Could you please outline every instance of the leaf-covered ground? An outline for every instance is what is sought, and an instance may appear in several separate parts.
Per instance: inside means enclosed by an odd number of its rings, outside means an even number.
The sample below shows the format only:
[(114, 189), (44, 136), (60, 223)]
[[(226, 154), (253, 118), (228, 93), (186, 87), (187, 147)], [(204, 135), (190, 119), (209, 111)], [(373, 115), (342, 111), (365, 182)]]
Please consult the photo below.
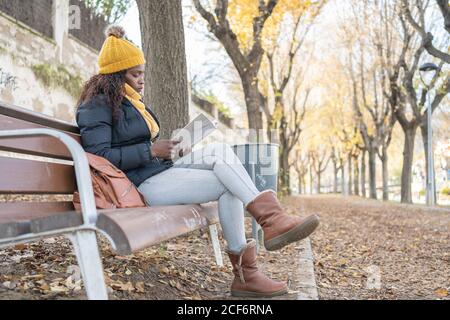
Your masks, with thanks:
[[(233, 299), (228, 292), (232, 280), (231, 267), (227, 255), (223, 252), (224, 267), (220, 267), (216, 265), (208, 233), (204, 230), (199, 230), (188, 235), (177, 238), (126, 257), (117, 256), (111, 249), (106, 240), (100, 237), (101, 249), (106, 281), (110, 299)], [(19, 245), (0, 251), (0, 299), (82, 299), (86, 298), (75, 256), (70, 242), (65, 237), (46, 239), (35, 243)], [(262, 249), (258, 260), (261, 269), (273, 278), (290, 284), (289, 294), (282, 297), (284, 299), (296, 299), (297, 293), (298, 255), (300, 248), (294, 244), (278, 252), (268, 252)], [(251, 237), (251, 220), (246, 218), (248, 237)], [(226, 247), (225, 241), (221, 238), (222, 249)]]
[[(321, 299), (449, 299), (448, 292), (450, 288), (450, 209), (429, 210), (425, 207), (408, 206), (354, 198), (345, 198), (337, 196), (318, 196), (314, 197), (290, 197), (283, 202), (289, 212), (304, 215), (316, 212), (321, 218), (321, 226), (311, 238), (315, 260), (316, 278)], [(121, 257), (114, 254), (104, 239), (100, 238), (105, 275), (111, 299), (229, 299), (229, 285), (232, 278), (228, 257), (224, 254), (225, 267), (216, 267), (207, 232), (198, 231), (126, 257)], [(86, 299), (84, 289), (70, 242), (62, 238), (53, 238), (30, 244), (20, 245), (0, 251), (0, 299)], [(261, 268), (272, 277), (290, 283), (290, 293), (283, 299), (296, 299), (296, 292), (299, 247), (294, 244), (278, 252), (261, 251), (259, 260)], [(251, 220), (247, 219), (249, 234)], [(226, 245), (222, 239), (222, 249)]]
[(348, 198), (337, 196), (307, 196), (298, 198), (290, 198), (285, 201), (290, 205), (308, 213), (317, 213), (321, 218), (321, 226), (311, 238), (315, 261), (315, 270), (320, 299), (449, 299), (450, 283), (450, 209), (444, 208), (430, 209), (424, 206), (416, 206), (361, 199), (356, 197)]

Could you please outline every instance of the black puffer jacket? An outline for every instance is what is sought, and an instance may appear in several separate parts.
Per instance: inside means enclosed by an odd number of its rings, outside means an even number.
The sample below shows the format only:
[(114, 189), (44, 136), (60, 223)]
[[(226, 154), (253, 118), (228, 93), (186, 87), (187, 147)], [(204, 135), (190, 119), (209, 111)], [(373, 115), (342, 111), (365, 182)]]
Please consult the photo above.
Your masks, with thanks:
[[(113, 123), (112, 114), (112, 110), (107, 101), (106, 96), (102, 95), (98, 95), (86, 102), (79, 107), (75, 118), (80, 129), (82, 144), (85, 151), (105, 158), (124, 172), (131, 181), (137, 186), (150, 177), (159, 173), (173, 166), (173, 162), (169, 160), (164, 160), (151, 156), (150, 148), (152, 143), (149, 129), (144, 119), (137, 109), (132, 105), (130, 101), (124, 98), (122, 103), (120, 116), (118, 120)], [(158, 120), (152, 111), (147, 106), (147, 109), (154, 118), (156, 122), (160, 125)], [(158, 135), (153, 142), (160, 136)]]

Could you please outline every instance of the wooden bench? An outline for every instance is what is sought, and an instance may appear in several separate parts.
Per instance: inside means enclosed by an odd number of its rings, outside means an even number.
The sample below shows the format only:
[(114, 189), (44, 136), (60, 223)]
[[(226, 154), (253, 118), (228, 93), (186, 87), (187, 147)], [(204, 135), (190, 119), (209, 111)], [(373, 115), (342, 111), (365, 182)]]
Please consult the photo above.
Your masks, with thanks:
[[(217, 203), (147, 207), (149, 208), (96, 210), (87, 158), (80, 144), (80, 137), (78, 127), (35, 112), (0, 102), (0, 150), (20, 154), (21, 157), (0, 156), (0, 194), (71, 195), (77, 187), (80, 193), (82, 214), (76, 212), (71, 202), (0, 202), (0, 248), (59, 235), (67, 236), (73, 245), (81, 271), (88, 299), (108, 299), (96, 234), (99, 233), (105, 236), (119, 255), (128, 255), (134, 252), (201, 228), (209, 228), (210, 235), (217, 264), (223, 265), (217, 231), (218, 217)], [(46, 161), (33, 159), (29, 155), (52, 159)]]

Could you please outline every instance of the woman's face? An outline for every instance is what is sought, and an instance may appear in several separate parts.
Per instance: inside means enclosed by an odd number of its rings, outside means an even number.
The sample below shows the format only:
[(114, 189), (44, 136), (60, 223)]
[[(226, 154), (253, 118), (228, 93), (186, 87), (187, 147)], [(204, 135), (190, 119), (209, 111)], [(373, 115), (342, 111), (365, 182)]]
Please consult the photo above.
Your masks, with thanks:
[(145, 79), (145, 65), (140, 65), (129, 69), (128, 69), (125, 76), (126, 82), (129, 85), (136, 91), (140, 94), (142, 95), (144, 94), (145, 84), (144, 77)]

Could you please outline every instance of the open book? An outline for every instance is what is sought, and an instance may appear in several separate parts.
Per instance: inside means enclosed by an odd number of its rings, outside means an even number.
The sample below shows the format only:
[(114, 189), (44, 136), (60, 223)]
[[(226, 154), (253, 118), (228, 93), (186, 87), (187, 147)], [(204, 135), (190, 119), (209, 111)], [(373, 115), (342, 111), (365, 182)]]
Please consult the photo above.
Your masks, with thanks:
[[(180, 150), (193, 149), (195, 145), (201, 141), (207, 136), (213, 132), (217, 129), (218, 123), (216, 120), (210, 120), (208, 117), (201, 113), (186, 126), (183, 129), (177, 130), (172, 134), (172, 140), (181, 140), (181, 143), (177, 147), (177, 151), (175, 156), (172, 160), (174, 162), (180, 158), (178, 151)], [(185, 156), (186, 154), (182, 155)]]

